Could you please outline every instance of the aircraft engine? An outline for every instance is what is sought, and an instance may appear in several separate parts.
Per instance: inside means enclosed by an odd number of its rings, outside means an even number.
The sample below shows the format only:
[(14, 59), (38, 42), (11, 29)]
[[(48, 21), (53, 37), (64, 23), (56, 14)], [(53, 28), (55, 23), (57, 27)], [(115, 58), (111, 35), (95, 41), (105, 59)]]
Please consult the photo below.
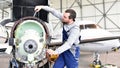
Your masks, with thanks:
[(46, 49), (47, 39), (49, 35), (48, 31), (46, 30), (48, 30), (45, 24), (45, 22), (44, 22), (39, 19), (32, 17), (27, 17), (23, 18), (19, 20), (16, 22), (15, 23), (12, 29), (11, 34), (11, 38), (14, 39), (14, 43), (12, 39), (12, 41), (10, 41), (10, 45), (14, 45), (14, 55), (17, 61), (27, 64), (27, 66), (34, 66), (35, 64), (36, 63), (40, 61), (41, 61), (46, 58)]
[(0, 26), (0, 43), (6, 43), (6, 42), (8, 39), (8, 33), (6, 29), (1, 25)]

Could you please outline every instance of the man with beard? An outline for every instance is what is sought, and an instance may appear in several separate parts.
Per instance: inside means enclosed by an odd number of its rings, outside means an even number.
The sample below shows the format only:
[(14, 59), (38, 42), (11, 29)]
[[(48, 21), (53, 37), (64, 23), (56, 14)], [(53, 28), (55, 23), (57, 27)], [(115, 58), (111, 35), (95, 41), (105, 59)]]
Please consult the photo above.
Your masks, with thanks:
[(52, 55), (57, 54), (60, 56), (55, 60), (55, 62), (53, 66), (53, 68), (64, 68), (66, 66), (68, 68), (78, 68), (78, 61), (80, 54), (80, 49), (78, 45), (79, 43), (79, 36), (80, 32), (79, 25), (78, 26), (76, 21), (75, 23), (76, 13), (73, 9), (67, 9), (63, 14), (59, 12), (53, 8), (47, 6), (43, 6), (39, 5), (41, 6), (36, 6), (34, 10), (37, 12), (41, 10), (42, 9), (51, 13), (55, 16), (60, 19), (63, 24), (63, 29), (62, 33), (63, 39), (63, 44), (54, 51), (55, 50), (48, 49), (47, 52)]

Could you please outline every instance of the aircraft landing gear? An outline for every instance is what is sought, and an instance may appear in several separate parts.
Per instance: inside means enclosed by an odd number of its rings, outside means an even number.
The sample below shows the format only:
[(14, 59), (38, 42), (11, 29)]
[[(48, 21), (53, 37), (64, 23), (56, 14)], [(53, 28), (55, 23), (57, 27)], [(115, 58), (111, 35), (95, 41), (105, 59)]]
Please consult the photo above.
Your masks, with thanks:
[(96, 68), (101, 68), (102, 63), (101, 62), (99, 58), (100, 56), (96, 51), (95, 55), (95, 59), (90, 66)]

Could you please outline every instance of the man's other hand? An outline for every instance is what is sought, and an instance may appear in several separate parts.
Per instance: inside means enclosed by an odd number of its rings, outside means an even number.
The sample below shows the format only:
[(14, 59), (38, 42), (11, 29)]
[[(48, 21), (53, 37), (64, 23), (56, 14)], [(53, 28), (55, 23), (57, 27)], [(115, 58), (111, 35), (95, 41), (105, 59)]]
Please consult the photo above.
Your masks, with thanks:
[(54, 62), (59, 56), (60, 55), (51, 49), (48, 49), (46, 55), (48, 60), (52, 62)]

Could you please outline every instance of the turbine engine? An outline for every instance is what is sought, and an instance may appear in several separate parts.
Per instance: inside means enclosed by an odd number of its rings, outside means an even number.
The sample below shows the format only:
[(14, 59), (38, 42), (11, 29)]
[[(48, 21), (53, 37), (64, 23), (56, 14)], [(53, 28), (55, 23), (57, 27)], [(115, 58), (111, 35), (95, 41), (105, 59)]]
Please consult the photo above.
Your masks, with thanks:
[(21, 19), (17, 21), (16, 21), (11, 31), (11, 37), (9, 43), (9, 44), (13, 46), (13, 53), (14, 57), (16, 60), (17, 61), (21, 63), (23, 63), (28, 67), (32, 68), (35, 64), (41, 61), (46, 58), (46, 50), (47, 46), (46, 45), (48, 42), (49, 33), (47, 28), (45, 22), (44, 22), (41, 20), (37, 18), (33, 17), (26, 17)]

